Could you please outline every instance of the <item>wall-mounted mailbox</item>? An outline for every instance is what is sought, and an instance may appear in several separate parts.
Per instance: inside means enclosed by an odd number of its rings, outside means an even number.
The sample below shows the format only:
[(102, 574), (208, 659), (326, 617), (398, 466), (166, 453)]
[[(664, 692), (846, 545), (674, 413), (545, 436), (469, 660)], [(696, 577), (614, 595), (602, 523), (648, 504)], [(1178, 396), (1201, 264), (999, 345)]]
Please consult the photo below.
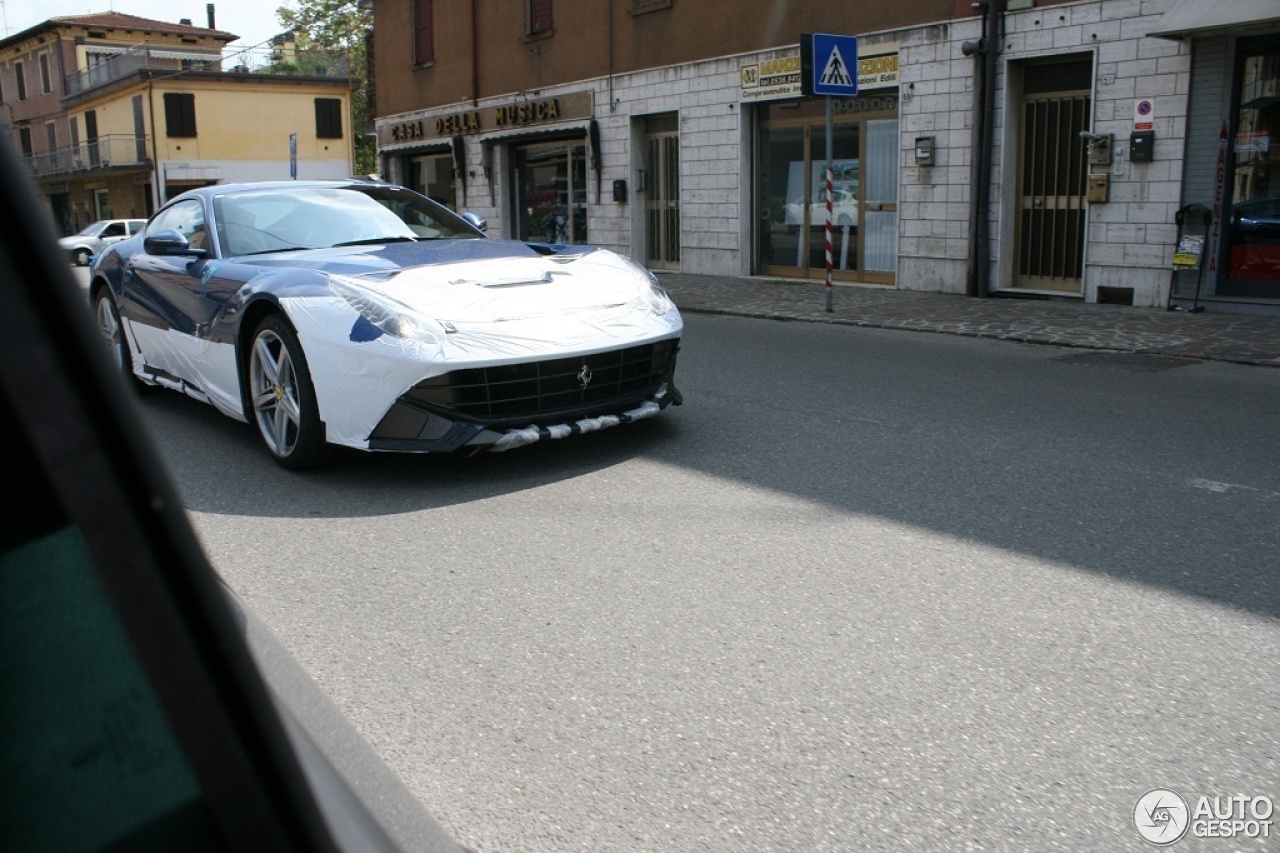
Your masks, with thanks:
[(612, 185), (612, 197), (614, 202), (625, 203), (627, 200), (627, 183), (625, 179), (615, 179)]
[(931, 166), (935, 164), (935, 137), (931, 136), (915, 137), (915, 163), (919, 166)]
[(1136, 131), (1131, 134), (1130, 141), (1130, 161), (1135, 162), (1152, 162), (1154, 150), (1154, 131)]
[(1086, 198), (1087, 202), (1092, 203), (1105, 203), (1109, 201), (1109, 185), (1110, 173), (1102, 173), (1100, 174), (1089, 174), (1088, 179)]

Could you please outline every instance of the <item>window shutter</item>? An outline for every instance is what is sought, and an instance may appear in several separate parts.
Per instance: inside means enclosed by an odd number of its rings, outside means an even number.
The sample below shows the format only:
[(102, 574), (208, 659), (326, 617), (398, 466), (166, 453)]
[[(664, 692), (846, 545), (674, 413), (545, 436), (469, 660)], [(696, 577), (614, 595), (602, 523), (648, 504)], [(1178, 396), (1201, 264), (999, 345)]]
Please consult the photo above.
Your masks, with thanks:
[(320, 139), (342, 139), (341, 103), (340, 99), (332, 98), (315, 98), (316, 136)]
[(179, 138), (192, 138), (196, 136), (196, 119), (193, 93), (171, 93), (164, 93), (164, 100), (166, 123), (166, 132), (168, 136)]
[(552, 0), (526, 0), (526, 33), (531, 35), (551, 31), (553, 27)]
[(432, 0), (414, 0), (414, 65), (428, 64), (435, 61), (433, 29), (433, 5)]

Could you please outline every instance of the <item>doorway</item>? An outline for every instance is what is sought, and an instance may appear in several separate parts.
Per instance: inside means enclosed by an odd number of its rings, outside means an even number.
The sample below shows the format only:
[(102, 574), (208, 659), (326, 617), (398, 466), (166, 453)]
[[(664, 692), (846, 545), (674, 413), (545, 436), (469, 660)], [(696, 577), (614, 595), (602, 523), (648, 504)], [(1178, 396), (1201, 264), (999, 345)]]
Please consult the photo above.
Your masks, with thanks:
[[(826, 102), (816, 99), (760, 107), (756, 175), (755, 267), (760, 273), (803, 278), (826, 277)], [(893, 284), (897, 265), (898, 129), (895, 98), (873, 97), (837, 101), (832, 137), (831, 238), (833, 280)]]
[(679, 155), (678, 121), (675, 114), (647, 118), (645, 124), (645, 138), (644, 183), (646, 266), (654, 269), (677, 270), (680, 262)]
[(1076, 295), (1083, 294), (1083, 264), (1086, 229), (1087, 149), (1079, 134), (1090, 129), (1092, 58), (1086, 57), (1023, 65), (1023, 94), (1019, 135), (1019, 159), (1013, 288)]

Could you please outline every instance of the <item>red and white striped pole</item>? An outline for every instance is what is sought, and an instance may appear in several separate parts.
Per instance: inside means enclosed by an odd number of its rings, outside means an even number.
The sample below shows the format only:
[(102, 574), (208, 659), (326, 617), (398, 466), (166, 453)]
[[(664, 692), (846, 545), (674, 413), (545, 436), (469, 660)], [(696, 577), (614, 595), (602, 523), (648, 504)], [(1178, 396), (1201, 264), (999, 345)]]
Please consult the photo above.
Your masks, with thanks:
[(826, 312), (833, 312), (833, 292), (832, 281), (833, 259), (832, 245), (833, 237), (833, 176), (834, 130), (833, 123), (834, 111), (833, 98), (829, 96), (826, 99), (826, 173), (825, 177), (826, 193), (825, 261), (826, 271), (825, 289), (826, 297)]
[(826, 311), (833, 312), (832, 278), (833, 264), (833, 177), (832, 163), (828, 160), (825, 176), (826, 217), (825, 228), (825, 265)]

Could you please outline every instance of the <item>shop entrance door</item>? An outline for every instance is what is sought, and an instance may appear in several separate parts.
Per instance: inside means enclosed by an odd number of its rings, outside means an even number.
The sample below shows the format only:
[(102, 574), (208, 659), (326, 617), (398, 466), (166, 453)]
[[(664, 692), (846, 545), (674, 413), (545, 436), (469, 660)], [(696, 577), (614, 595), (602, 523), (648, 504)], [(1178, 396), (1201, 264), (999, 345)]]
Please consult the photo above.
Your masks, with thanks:
[(1021, 115), (1015, 273), (1012, 281), (1014, 288), (1075, 294), (1082, 294), (1087, 175), (1087, 148), (1079, 134), (1090, 129), (1092, 59), (1085, 58), (1024, 65), (1024, 97)]
[(679, 161), (679, 139), (674, 116), (650, 118), (646, 124), (645, 155), (645, 214), (646, 264), (649, 268), (675, 270), (679, 268), (680, 256)]
[[(756, 268), (760, 273), (805, 278), (824, 278), (826, 271), (826, 137), (825, 104), (820, 98), (793, 106), (760, 106), (756, 188)], [(892, 283), (896, 272), (898, 155), (896, 101), (880, 98), (839, 101), (833, 129), (832, 188), (832, 255), (834, 280)]]

